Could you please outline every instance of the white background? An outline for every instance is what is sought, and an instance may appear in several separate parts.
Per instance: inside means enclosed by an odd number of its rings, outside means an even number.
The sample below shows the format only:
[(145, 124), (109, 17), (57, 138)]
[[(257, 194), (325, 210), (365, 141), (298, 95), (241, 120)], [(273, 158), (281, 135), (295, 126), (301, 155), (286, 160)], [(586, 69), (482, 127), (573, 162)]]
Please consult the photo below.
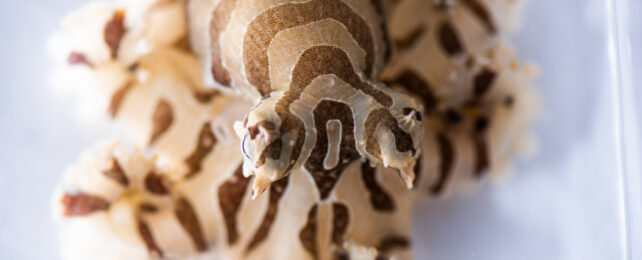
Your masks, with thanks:
[[(417, 206), (414, 245), (417, 259), (625, 259), (629, 253), (628, 241), (640, 233), (627, 217), (636, 204), (626, 200), (630, 194), (626, 187), (636, 187), (621, 173), (629, 169), (620, 160), (632, 154), (620, 144), (637, 143), (621, 128), (635, 129), (632, 120), (642, 121), (632, 108), (622, 105), (619, 99), (628, 97), (633, 108), (636, 102), (631, 88), (620, 91), (615, 87), (622, 83), (617, 55), (640, 55), (635, 47), (621, 51), (622, 44), (612, 44), (613, 25), (606, 0), (532, 0), (527, 9), (522, 31), (514, 38), (521, 60), (537, 63), (542, 68), (542, 75), (538, 82), (543, 102), (540, 118), (534, 127), (539, 149), (531, 158), (516, 160), (513, 177), (501, 183), (484, 183), (477, 193), (462, 194), (446, 199), (424, 201)], [(48, 36), (65, 12), (87, 1), (75, 0), (0, 0), (0, 259), (58, 259), (55, 225), (51, 219), (50, 197), (65, 165), (73, 161), (82, 149), (112, 134), (108, 125), (82, 125), (74, 118), (73, 101), (52, 91), (48, 82), (51, 65), (45, 47)], [(631, 23), (629, 30), (638, 33), (630, 40), (642, 44), (640, 28)], [(629, 156), (629, 165), (641, 159)], [(639, 1), (633, 9), (642, 10)]]

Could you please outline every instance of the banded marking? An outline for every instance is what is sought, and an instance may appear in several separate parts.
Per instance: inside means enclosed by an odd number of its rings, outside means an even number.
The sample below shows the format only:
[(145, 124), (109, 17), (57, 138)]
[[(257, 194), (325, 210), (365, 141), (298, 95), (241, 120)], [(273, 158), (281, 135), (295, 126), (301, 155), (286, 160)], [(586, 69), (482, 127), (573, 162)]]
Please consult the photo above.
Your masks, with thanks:
[[(354, 119), (352, 111), (349, 105), (341, 102), (327, 100), (323, 100), (314, 108), (314, 120), (317, 133), (316, 143), (308, 159), (305, 164), (305, 167), (312, 176), (319, 191), (322, 201), (327, 198), (342, 174), (344, 169), (353, 161), (360, 157), (356, 148), (354, 133)], [(327, 129), (327, 123), (331, 120), (339, 120), (341, 127), (341, 138), (339, 142), (339, 147), (338, 164), (331, 169), (324, 168), (324, 161), (328, 153), (329, 147)]]
[(212, 90), (195, 91), (193, 94), (195, 99), (200, 103), (205, 104), (207, 104), (212, 101), (212, 99), (216, 97), (221, 95), (221, 92), (217, 90), (212, 89)]
[(485, 67), (479, 72), (475, 76), (473, 80), (473, 89), (475, 97), (481, 97), (489, 91), (497, 76), (496, 72), (490, 69)]
[(344, 239), (350, 219), (348, 207), (341, 203), (336, 202), (331, 205), (333, 205), (333, 210), (332, 235), (332, 241), (335, 245), (340, 246), (343, 244)]
[(209, 122), (205, 122), (202, 127), (197, 141), (197, 145), (193, 152), (185, 159), (185, 164), (188, 166), (189, 170), (186, 176), (186, 178), (192, 177), (201, 171), (202, 167), (202, 163), (206, 156), (212, 152), (217, 140), (212, 130)]
[(178, 220), (181, 225), (191, 238), (197, 251), (202, 252), (206, 251), (209, 248), (205, 240), (199, 220), (197, 215), (194, 209), (189, 201), (185, 198), (180, 198), (176, 203), (175, 214)]
[(244, 40), (244, 62), (248, 81), (264, 96), (271, 92), (271, 83), (269, 75), (268, 47), (270, 42), (278, 32), (301, 25), (324, 19), (334, 19), (344, 24), (355, 40), (366, 53), (366, 63), (365, 74), (372, 76), (374, 60), (374, 43), (371, 30), (367, 23), (347, 5), (339, 0), (311, 0), (306, 2), (281, 4), (262, 13), (252, 20), (247, 28)]
[(369, 162), (365, 162), (361, 164), (361, 176), (364, 183), (369, 193), (371, 205), (375, 210), (385, 212), (389, 212), (394, 211), (395, 207), (395, 203), (386, 191), (385, 192), (377, 182), (376, 177), (376, 168), (370, 167)]
[(168, 130), (173, 122), (174, 118), (173, 111), (172, 107), (169, 102), (162, 98), (157, 104), (152, 115), (152, 129), (148, 145), (154, 144), (160, 136)]
[(317, 213), (318, 205), (315, 204), (310, 210), (307, 217), (307, 221), (305, 225), (299, 233), (299, 239), (306, 251), (312, 255), (317, 260), (317, 247), (318, 217)]
[(390, 59), (391, 59), (392, 55), (392, 49), (390, 45), (390, 38), (387, 26), (386, 26), (383, 0), (370, 0), (371, 3), (381, 20), (380, 22), (380, 26), (383, 38), (384, 44), (385, 42), (384, 64), (387, 64)]
[(475, 149), (476, 158), (475, 161), (475, 177), (481, 177), (484, 172), (490, 168), (490, 156), (488, 150), (488, 145), (485, 137), (485, 133), (488, 128), (490, 122), (488, 118), (484, 117), (481, 117), (476, 120), (473, 138)]
[(61, 198), (60, 202), (62, 206), (62, 215), (67, 217), (74, 216), (84, 216), (88, 215), (97, 211), (102, 211), (108, 209), (110, 204), (108, 201), (100, 197), (84, 193), (80, 193), (74, 194), (64, 193)]
[(420, 97), (424, 104), (426, 113), (428, 113), (435, 108), (437, 103), (437, 99), (432, 91), (432, 87), (429, 82), (425, 80), (416, 72), (414, 70), (406, 69), (393, 80), (387, 81), (385, 82), (389, 85), (398, 84), (405, 88), (409, 92)]
[(436, 137), (440, 156), (440, 160), (439, 176), (437, 180), (430, 188), (430, 192), (432, 195), (436, 195), (440, 194), (443, 190), (452, 170), (453, 165), (454, 161), (454, 148), (451, 142), (447, 136), (443, 133), (439, 133)]
[(111, 57), (116, 59), (118, 52), (122, 38), (126, 32), (126, 28), (124, 27), (125, 11), (123, 10), (116, 10), (113, 15), (111, 19), (105, 24), (103, 31), (103, 36), (105, 42), (109, 48)]
[[(392, 98), (361, 79), (354, 71), (349, 58), (344, 51), (335, 47), (322, 45), (307, 49), (301, 56), (296, 65), (293, 71), (291, 85), (284, 95), (277, 103), (275, 109), (281, 120), (281, 132), (286, 133), (294, 130), (297, 131), (297, 139), (295, 143), (289, 159), (290, 163), (289, 168), (293, 166), (301, 152), (306, 133), (302, 120), (290, 112), (289, 107), (294, 101), (298, 99), (308, 85), (316, 78), (321, 75), (333, 74), (348, 83), (355, 88), (371, 96), (378, 102), (387, 108), (392, 105)], [(260, 159), (266, 157), (268, 151), (278, 159), (277, 150), (279, 155), (283, 140), (279, 139), (270, 144), (267, 149), (262, 152), (261, 157), (257, 162), (256, 167), (261, 167), (265, 161)]]
[(459, 37), (456, 30), (449, 21), (444, 21), (439, 25), (438, 30), (438, 38), (440, 45), (447, 55), (451, 56), (456, 56), (460, 54), (464, 51), (463, 46)]
[(150, 255), (157, 258), (162, 258), (164, 255), (163, 251), (161, 250), (157, 244), (151, 231), (147, 223), (142, 220), (138, 219), (138, 231)]
[(120, 110), (121, 103), (133, 86), (133, 82), (130, 81), (126, 83), (115, 92), (110, 99), (109, 105), (107, 111), (109, 116), (113, 119), (117, 116)]
[(147, 174), (144, 180), (145, 189), (151, 193), (157, 195), (168, 195), (170, 191), (169, 188), (169, 184), (168, 182), (163, 175), (158, 174), (152, 171)]
[(464, 6), (470, 9), (482, 22), (489, 33), (493, 34), (497, 32), (497, 29), (495, 23), (491, 14), (487, 7), (477, 0), (462, 0)]
[(239, 236), (237, 226), (237, 220), (236, 218), (244, 198), (250, 179), (243, 176), (242, 165), (237, 168), (232, 177), (231, 177), (220, 186), (218, 190), (219, 203), (226, 227), (227, 233), (227, 241), (228, 245), (234, 245), (238, 240)]
[(108, 160), (102, 173), (104, 176), (124, 186), (128, 186), (129, 184), (129, 180), (126, 175), (125, 173), (119, 164), (116, 158), (112, 157), (112, 158)]
[(236, 7), (237, 0), (221, 0), (214, 10), (212, 16), (212, 20), (210, 26), (210, 43), (212, 64), (210, 69), (214, 80), (224, 87), (231, 87), (231, 79), (229, 73), (222, 63), (222, 51), (219, 40), (220, 40), (220, 35), (229, 22), (232, 12)]
[(381, 241), (376, 247), (381, 254), (386, 255), (387, 255), (392, 251), (396, 249), (405, 249), (410, 247), (410, 241), (407, 237), (403, 236), (395, 235), (390, 235), (381, 240)]
[(269, 233), (276, 218), (278, 211), (279, 203), (288, 185), (289, 181), (289, 176), (287, 176), (271, 184), (267, 211), (266, 212), (262, 221), (259, 227), (254, 234), (253, 238), (248, 245), (246, 249), (246, 253), (248, 253), (255, 248), (266, 239)]

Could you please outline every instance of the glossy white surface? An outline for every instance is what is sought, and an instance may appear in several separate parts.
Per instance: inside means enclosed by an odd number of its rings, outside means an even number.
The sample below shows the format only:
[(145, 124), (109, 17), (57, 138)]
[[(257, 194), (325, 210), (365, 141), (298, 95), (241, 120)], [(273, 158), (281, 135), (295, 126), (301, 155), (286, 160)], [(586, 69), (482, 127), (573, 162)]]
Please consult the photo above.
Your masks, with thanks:
[[(635, 119), (642, 123), (640, 105), (634, 97), (642, 97), (639, 90), (631, 87), (618, 88), (627, 81), (620, 71), (642, 71), (641, 38), (639, 17), (621, 18), (636, 35), (631, 36), (630, 45), (612, 41), (613, 29), (622, 26), (608, 21), (614, 21), (607, 0), (532, 0), (527, 9), (522, 31), (514, 38), (521, 60), (533, 61), (541, 67), (542, 75), (538, 83), (542, 94), (542, 112), (535, 129), (539, 149), (531, 158), (517, 160), (513, 177), (499, 183), (485, 182), (478, 192), (422, 202), (416, 209), (414, 248), (418, 259), (635, 259), (635, 246), (629, 246), (641, 233), (628, 217), (637, 207), (636, 194), (630, 190), (640, 185), (634, 174), (620, 174), (627, 170), (634, 170), (640, 158), (630, 151), (639, 148)], [(70, 98), (55, 94), (48, 85), (50, 62), (45, 49), (46, 39), (64, 13), (87, 1), (77, 0), (23, 0), (0, 2), (0, 73), (3, 83), (0, 103), (0, 259), (56, 259), (58, 255), (55, 229), (50, 212), (50, 196), (66, 164), (73, 161), (83, 148), (114, 133), (105, 125), (84, 125), (75, 120)], [(618, 57), (632, 57), (631, 67), (621, 66)], [(642, 10), (639, 1), (629, 8)], [(621, 96), (628, 97), (629, 102), (620, 103)], [(641, 81), (632, 80), (629, 85), (640, 85)], [(620, 164), (622, 158), (628, 159), (626, 164)], [(626, 31), (617, 34), (628, 35)]]

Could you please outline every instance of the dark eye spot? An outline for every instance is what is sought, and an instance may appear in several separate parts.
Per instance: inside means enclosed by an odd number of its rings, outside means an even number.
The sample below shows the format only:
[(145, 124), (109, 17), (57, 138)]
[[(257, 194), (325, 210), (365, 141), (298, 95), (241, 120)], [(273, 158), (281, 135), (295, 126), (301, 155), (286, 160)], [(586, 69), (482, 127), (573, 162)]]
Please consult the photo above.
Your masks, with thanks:
[(420, 113), (416, 110), (412, 108), (407, 107), (403, 109), (403, 112), (405, 116), (409, 116), (413, 114), (414, 112), (414, 117), (416, 120), (421, 122), (422, 121), (422, 117), (421, 113)]

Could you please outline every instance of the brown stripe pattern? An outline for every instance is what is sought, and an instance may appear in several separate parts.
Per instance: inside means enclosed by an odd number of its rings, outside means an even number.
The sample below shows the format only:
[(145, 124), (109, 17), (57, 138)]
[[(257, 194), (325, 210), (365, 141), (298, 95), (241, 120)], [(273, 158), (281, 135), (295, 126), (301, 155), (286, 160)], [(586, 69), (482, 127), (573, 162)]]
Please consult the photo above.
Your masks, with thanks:
[(152, 117), (152, 129), (150, 137), (149, 144), (151, 145), (164, 133), (168, 130), (173, 122), (174, 118), (173, 111), (172, 107), (168, 101), (161, 99), (157, 104), (154, 110)]
[(111, 57), (116, 58), (118, 54), (119, 49), (121, 40), (127, 29), (124, 26), (125, 10), (118, 10), (114, 12), (112, 17), (106, 24), (104, 28), (104, 40), (110, 50)]
[(405, 88), (409, 92), (421, 98), (425, 107), (424, 109), (425, 113), (429, 114), (436, 106), (437, 100), (428, 81), (424, 80), (420, 75), (413, 70), (409, 69), (406, 69), (393, 80), (385, 82), (390, 85), (398, 84)]
[(153, 194), (160, 195), (165, 195), (169, 194), (169, 184), (168, 182), (163, 175), (158, 174), (152, 171), (147, 174), (144, 181), (145, 187), (147, 191)]
[(394, 211), (395, 207), (395, 203), (387, 192), (383, 190), (381, 186), (377, 183), (376, 176), (376, 168), (371, 167), (367, 162), (361, 163), (361, 176), (364, 183), (369, 193), (371, 203), (373, 208), (378, 211), (387, 212)]
[(199, 220), (194, 209), (189, 201), (185, 198), (180, 198), (176, 203), (175, 214), (179, 222), (191, 238), (197, 251), (202, 252), (208, 249), (205, 239), (203, 235)]
[(318, 206), (314, 205), (309, 212), (307, 217), (307, 221), (305, 225), (302, 229), (299, 234), (299, 238), (303, 246), (316, 260), (317, 258), (317, 237), (318, 221), (317, 210)]
[[(321, 75), (334, 74), (355, 88), (372, 97), (386, 108), (392, 105), (392, 98), (361, 79), (354, 71), (349, 58), (343, 50), (330, 46), (316, 46), (306, 50), (299, 59), (293, 71), (293, 78), (290, 86), (283, 97), (276, 103), (276, 112), (281, 120), (280, 133), (295, 132), (297, 136), (293, 143), (293, 148), (288, 159), (289, 165), (287, 171), (293, 166), (302, 152), (302, 148), (306, 133), (302, 120), (290, 112), (290, 105), (299, 98), (307, 86), (316, 78)], [(378, 119), (383, 118), (386, 127), (391, 129), (395, 134), (397, 147), (403, 152), (413, 149), (412, 138), (400, 129), (396, 120), (387, 109), (381, 108), (371, 118), (367, 129), (373, 129), (378, 123)], [(277, 139), (264, 150), (255, 167), (261, 167), (267, 154), (279, 155), (285, 140)], [(374, 140), (373, 132), (369, 134), (369, 140)], [(251, 129), (257, 126), (250, 126), (248, 132), (252, 136)], [(380, 156), (380, 152), (375, 154)]]
[(454, 148), (451, 142), (448, 137), (444, 133), (440, 133), (436, 136), (440, 158), (439, 176), (436, 182), (430, 188), (430, 193), (434, 195), (438, 195), (442, 192), (451, 173), (454, 161)]
[(495, 23), (491, 14), (487, 7), (478, 0), (462, 0), (463, 5), (468, 8), (476, 15), (478, 19), (480, 19), (490, 34), (491, 33), (496, 33), (497, 29)]
[(107, 161), (105, 168), (102, 173), (106, 177), (115, 181), (120, 184), (124, 186), (128, 186), (129, 184), (129, 180), (117, 161), (117, 159), (112, 157), (111, 159)]
[(332, 241), (335, 245), (339, 246), (343, 243), (349, 222), (350, 218), (348, 208), (344, 204), (340, 203), (333, 203), (332, 206), (333, 211), (332, 230)]
[[(243, 35), (242, 66), (245, 70), (245, 80), (265, 97), (249, 114), (243, 140), (243, 150), (251, 167), (247, 168), (248, 174), (259, 173), (253, 184), (253, 189), (259, 194), (266, 188), (269, 182), (286, 175), (296, 166), (303, 164), (313, 176), (323, 199), (327, 198), (346, 164), (357, 158), (362, 157), (378, 162), (384, 161), (374, 130), (381, 126), (383, 131), (393, 132), (395, 140), (386, 140), (392, 144), (381, 144), (400, 151), (398, 158), (384, 158), (396, 167), (403, 168), (407, 183), (413, 173), (407, 171), (413, 162), (405, 152), (415, 152), (415, 137), (420, 138), (415, 129), (424, 125), (412, 121), (418, 118), (402, 118), (404, 107), (420, 110), (412, 98), (408, 96), (389, 94), (386, 88), (371, 81), (378, 73), (375, 62), (382, 59), (388, 46), (376, 46), (385, 35), (385, 29), (382, 23), (382, 3), (377, 0), (351, 6), (341, 0), (311, 0), (306, 1), (288, 1), (272, 5), (251, 18)], [(287, 57), (270, 57), (268, 51), (272, 42), (280, 32), (294, 31), (307, 25), (331, 20), (342, 25), (345, 33), (337, 36), (336, 44), (325, 34), (320, 42), (292, 43), (292, 49), (304, 48), (298, 56)], [(350, 119), (351, 128), (347, 128), (348, 118), (333, 116), (319, 119), (319, 114), (335, 112), (331, 109), (317, 110), (313, 107), (300, 108), (299, 100), (310, 98), (320, 106), (327, 106), (326, 99), (342, 103), (342, 111), (349, 111), (357, 103), (371, 104), (362, 113), (367, 115), (368, 122), (355, 122), (354, 118)], [(326, 124), (329, 120), (337, 120), (330, 123), (334, 127), (340, 125), (335, 121), (341, 121), (341, 133), (338, 165), (326, 166), (333, 169), (324, 169), (323, 160), (327, 153), (337, 154), (329, 150)], [(331, 89), (349, 87), (359, 95), (354, 100), (344, 101), (340, 98), (324, 96), (333, 94), (323, 92), (323, 86), (311, 85), (319, 77), (331, 75), (341, 82), (325, 86)], [(287, 71), (273, 71), (274, 75), (290, 75), (287, 86), (278, 85), (278, 89), (285, 91), (271, 96), (273, 89), (270, 70), (282, 69)], [(356, 151), (355, 129), (365, 132), (370, 148), (363, 151)], [(285, 66), (276, 67), (269, 63), (271, 58), (279, 62), (290, 62)], [(312, 134), (317, 135), (315, 146), (304, 146), (310, 139), (314, 140)], [(244, 21), (235, 21), (228, 26), (243, 26)], [(406, 130), (417, 135), (412, 136), (400, 128), (402, 119)], [(290, 47), (279, 41), (279, 50)], [(238, 10), (240, 17), (244, 17), (246, 10)], [(261, 130), (265, 132), (260, 140), (256, 138)], [(354, 51), (353, 47), (359, 48), (363, 53)], [(355, 44), (349, 47), (343, 41)], [(314, 122), (303, 121), (309, 119), (314, 117)], [(314, 158), (303, 158), (309, 154)], [(276, 162), (267, 164), (270, 159)], [(385, 156), (393, 156), (386, 152)]]
[(450, 56), (456, 56), (464, 52), (463, 46), (459, 37), (457, 31), (449, 21), (445, 21), (440, 24), (438, 31), (438, 35), (441, 46), (446, 53)]
[[(193, 251), (188, 254), (207, 251), (210, 245), (206, 239), (201, 220), (198, 214), (198, 209), (186, 196), (179, 194), (186, 192), (180, 190), (181, 186), (174, 186), (168, 180), (167, 176), (158, 172), (154, 165), (149, 165), (154, 160), (146, 158), (140, 153), (132, 154), (114, 153), (118, 150), (110, 150), (111, 155), (99, 158), (80, 167), (82, 175), (73, 175), (77, 178), (89, 178), (89, 181), (95, 181), (94, 177), (87, 176), (85, 171), (98, 171), (105, 180), (112, 181), (121, 185), (118, 189), (119, 193), (112, 194), (108, 199), (86, 193), (63, 193), (59, 203), (62, 207), (62, 217), (81, 217), (100, 212), (104, 214), (106, 218), (100, 218), (84, 219), (93, 222), (115, 221), (114, 224), (122, 221), (122, 216), (112, 219), (114, 215), (110, 213), (110, 205), (117, 205), (129, 207), (132, 213), (130, 216), (137, 225), (135, 231), (151, 257), (156, 258), (177, 258), (176, 252), (164, 250), (158, 242), (159, 235), (164, 234), (168, 227), (168, 221), (175, 222), (180, 225), (190, 240), (185, 242), (193, 244)], [(130, 182), (141, 173), (135, 171), (148, 171), (142, 182)], [(169, 218), (155, 218), (155, 214), (169, 211), (174, 216)], [(105, 160), (104, 166), (101, 166), (100, 160)], [(109, 146), (109, 149), (114, 149), (119, 146)], [(129, 168), (129, 172), (122, 170)], [(102, 187), (99, 183), (97, 187)], [(117, 233), (122, 231), (112, 231)]]
[(267, 238), (274, 222), (277, 216), (279, 206), (279, 202), (287, 188), (289, 181), (289, 177), (285, 177), (278, 181), (273, 183), (270, 188), (269, 200), (268, 204), (268, 208), (260, 225), (258, 229), (256, 230), (252, 239), (248, 245), (246, 251), (248, 253), (255, 248)]
[(216, 7), (212, 15), (212, 20), (210, 26), (210, 43), (212, 64), (210, 69), (214, 80), (222, 86), (229, 87), (231, 86), (231, 79), (229, 73), (222, 63), (222, 52), (219, 40), (220, 35), (228, 23), (232, 12), (236, 6), (237, 0), (221, 0), (219, 4)]
[(131, 82), (127, 82), (127, 83), (118, 89), (113, 95), (110, 100), (109, 105), (107, 110), (109, 115), (112, 119), (117, 117), (121, 104), (127, 93), (132, 89), (133, 83)]
[(271, 92), (271, 81), (269, 77), (268, 55), (267, 51), (269, 44), (278, 32), (301, 25), (324, 19), (334, 19), (344, 24), (355, 40), (366, 53), (366, 67), (365, 74), (371, 76), (374, 59), (374, 49), (373, 38), (370, 28), (366, 22), (348, 6), (340, 0), (311, 0), (306, 2), (281, 4), (262, 13), (251, 22), (246, 31), (244, 42), (244, 63), (248, 80), (264, 96)]
[(497, 75), (494, 71), (490, 69), (485, 67), (480, 72), (476, 74), (473, 80), (473, 89), (475, 97), (481, 97), (488, 92), (494, 82)]
[(484, 117), (479, 117), (475, 122), (475, 127), (473, 137), (475, 148), (476, 159), (475, 162), (475, 173), (476, 177), (480, 177), (490, 166), (490, 161), (488, 147), (486, 140), (485, 133), (490, 123), (488, 118)]
[(242, 166), (239, 166), (232, 176), (219, 187), (218, 192), (219, 206), (223, 215), (227, 232), (227, 243), (230, 245), (234, 245), (238, 240), (239, 236), (237, 226), (237, 216), (244, 198), (249, 181), (250, 179), (243, 177)]
[[(352, 111), (349, 105), (337, 101), (324, 100), (317, 105), (314, 110), (314, 120), (317, 131), (316, 143), (312, 152), (305, 165), (305, 167), (312, 176), (320, 193), (321, 199), (324, 200), (328, 197), (346, 167), (353, 161), (360, 157), (355, 147), (354, 129), (354, 121)], [(338, 120), (341, 124), (341, 134), (338, 159), (338, 164), (331, 169), (324, 168), (324, 161), (328, 155), (329, 146), (328, 139), (327, 123), (331, 120)]]
[(203, 104), (207, 104), (212, 101), (212, 99), (222, 94), (217, 90), (212, 89), (214, 90), (210, 90), (196, 91), (193, 93), (194, 97), (198, 102)]
[(65, 216), (83, 216), (88, 215), (97, 211), (107, 210), (109, 206), (109, 202), (102, 198), (95, 196), (83, 193), (79, 193), (75, 194), (64, 193), (60, 201), (63, 210), (62, 215)]
[(146, 246), (149, 253), (152, 257), (158, 258), (162, 258), (164, 255), (163, 251), (161, 250), (157, 244), (151, 231), (147, 223), (142, 220), (138, 219), (138, 232)]
[(211, 153), (214, 147), (217, 142), (217, 140), (212, 130), (209, 122), (205, 122), (202, 127), (197, 141), (197, 145), (194, 151), (185, 159), (185, 163), (189, 169), (186, 178), (192, 177), (201, 171), (203, 161), (207, 155)]
[(391, 235), (392, 236), (385, 237), (379, 244), (376, 248), (377, 248), (380, 253), (384, 255), (388, 255), (392, 250), (409, 248), (410, 246), (410, 242), (408, 238), (403, 236)]

